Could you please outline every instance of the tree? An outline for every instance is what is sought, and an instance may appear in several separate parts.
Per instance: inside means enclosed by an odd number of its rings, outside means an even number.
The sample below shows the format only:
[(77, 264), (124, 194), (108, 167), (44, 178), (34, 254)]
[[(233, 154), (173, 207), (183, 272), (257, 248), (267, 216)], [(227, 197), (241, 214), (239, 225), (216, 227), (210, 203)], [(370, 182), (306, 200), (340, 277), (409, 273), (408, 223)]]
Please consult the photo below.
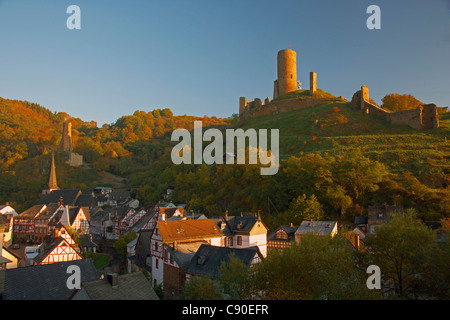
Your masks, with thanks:
[(290, 223), (299, 224), (304, 220), (310, 220), (319, 221), (323, 219), (324, 215), (324, 211), (322, 206), (314, 194), (309, 197), (309, 199), (303, 194), (295, 199), (291, 202), (287, 216)]
[(126, 258), (127, 252), (127, 244), (137, 237), (137, 235), (135, 231), (132, 231), (128, 234), (127, 234), (120, 236), (118, 240), (115, 242), (114, 242), (113, 246), (118, 253), (124, 258)]
[(395, 93), (391, 93), (382, 98), (382, 108), (395, 112), (405, 110), (414, 109), (423, 103), (417, 99), (413, 96), (408, 94), (403, 94), (403, 95)]
[(229, 257), (228, 262), (222, 261), (221, 265), (219, 269), (219, 281), (223, 289), (224, 293), (228, 294), (231, 299), (235, 300), (240, 299), (244, 299), (248, 297), (249, 276), (248, 271), (248, 267), (232, 253)]
[(179, 299), (186, 300), (218, 300), (223, 299), (219, 288), (216, 282), (211, 279), (207, 277), (199, 276), (194, 276), (185, 283), (181, 294)]
[(385, 292), (395, 292), (399, 297), (406, 298), (412, 298), (417, 297), (417, 288), (420, 284), (420, 279), (426, 268), (427, 256), (431, 251), (435, 244), (435, 233), (426, 227), (416, 216), (415, 210), (409, 209), (402, 215), (395, 215), (390, 222), (379, 226), (376, 230), (376, 237), (371, 237), (366, 239), (366, 245), (370, 258), (375, 265), (379, 266), (382, 276)]
[(353, 249), (342, 239), (337, 237), (306, 235), (301, 242), (281, 251), (272, 251), (260, 264), (255, 266), (254, 272), (251, 276), (251, 291), (256, 298), (280, 300), (341, 299), (371, 299), (379, 297), (377, 293), (366, 288), (366, 274), (355, 265)]

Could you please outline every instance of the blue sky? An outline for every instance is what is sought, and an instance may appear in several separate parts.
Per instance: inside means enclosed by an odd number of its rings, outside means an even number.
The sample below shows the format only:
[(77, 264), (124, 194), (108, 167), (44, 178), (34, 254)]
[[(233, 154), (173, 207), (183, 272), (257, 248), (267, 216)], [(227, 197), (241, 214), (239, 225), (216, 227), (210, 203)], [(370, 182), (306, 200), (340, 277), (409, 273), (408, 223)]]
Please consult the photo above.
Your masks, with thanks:
[[(289, 47), (297, 52), (298, 77), (304, 88), (309, 87), (309, 71), (318, 73), (318, 87), (335, 95), (342, 95), (348, 99), (364, 84), (369, 86), (371, 96), (378, 104), (387, 93), (412, 94), (425, 103), (435, 103), (440, 106), (450, 106), (450, 0), (394, 0), (387, 1), (343, 0), (339, 1), (319, 0), (186, 0), (128, 1), (72, 0), (68, 1), (0, 0), (0, 97), (35, 102), (54, 111), (62, 111), (86, 121), (95, 120), (100, 125), (115, 122), (120, 116), (132, 114), (136, 110), (150, 111), (156, 108), (171, 108), (175, 115), (187, 115), (227, 117), (238, 112), (238, 98), (243, 95), (248, 99), (273, 97), (273, 82), (276, 78), (276, 53)], [(372, 3), (381, 8), (381, 30), (370, 30), (366, 28), (367, 8)], [(68, 30), (66, 8), (73, 3), (81, 8), (81, 30)]]

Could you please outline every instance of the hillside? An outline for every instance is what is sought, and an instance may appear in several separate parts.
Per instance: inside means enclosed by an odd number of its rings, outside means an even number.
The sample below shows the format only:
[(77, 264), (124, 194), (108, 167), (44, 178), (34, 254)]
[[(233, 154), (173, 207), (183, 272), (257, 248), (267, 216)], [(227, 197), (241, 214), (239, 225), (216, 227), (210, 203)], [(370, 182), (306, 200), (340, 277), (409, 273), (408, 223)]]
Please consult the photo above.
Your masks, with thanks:
[(19, 211), (34, 203), (47, 182), (50, 157), (45, 150), (45, 146), (58, 145), (61, 139), (63, 121), (72, 122), (72, 138), (75, 152), (82, 154), (85, 164), (79, 168), (71, 167), (64, 162), (69, 158), (66, 152), (56, 152), (58, 184), (62, 188), (91, 188), (98, 185), (130, 187), (129, 180), (133, 172), (145, 170), (150, 161), (155, 161), (170, 144), (167, 134), (175, 128), (192, 129), (194, 120), (201, 120), (205, 126), (221, 126), (231, 124), (231, 119), (223, 119), (214, 117), (174, 116), (170, 109), (157, 109), (147, 112), (138, 110), (132, 115), (124, 115), (111, 125), (104, 125), (99, 129), (94, 121), (86, 122), (62, 112), (56, 113), (35, 103), (0, 98), (0, 178), (2, 182), (0, 189), (0, 203), (11, 202)]
[(429, 182), (433, 181), (435, 186), (440, 186), (444, 179), (449, 177), (450, 171), (450, 144), (446, 142), (446, 137), (450, 137), (450, 114), (441, 114), (440, 128), (436, 130), (418, 131), (406, 126), (391, 125), (382, 120), (377, 119), (352, 108), (348, 102), (335, 102), (292, 111), (275, 115), (256, 117), (248, 120), (241, 125), (243, 129), (253, 128), (280, 129), (280, 159), (286, 159), (291, 156), (298, 156), (313, 152), (336, 154), (343, 153), (358, 149), (364, 154), (389, 166), (396, 173), (401, 173), (406, 170)]
[[(174, 201), (188, 204), (193, 209), (209, 215), (223, 214), (226, 209), (233, 215), (243, 211), (260, 211), (269, 226), (296, 221), (290, 215), (290, 205), (304, 193), (308, 199), (315, 197), (326, 213), (325, 218), (352, 220), (353, 215), (362, 214), (369, 205), (395, 204), (415, 208), (423, 220), (437, 220), (450, 210), (449, 190), (442, 187), (449, 183), (449, 147), (445, 139), (449, 136), (450, 114), (442, 114), (440, 129), (420, 132), (405, 126), (391, 125), (355, 110), (344, 100), (329, 103), (269, 116), (253, 118), (240, 125), (243, 129), (280, 129), (280, 171), (275, 176), (261, 176), (257, 165), (173, 165), (170, 155), (174, 142), (170, 142), (170, 133), (177, 128), (192, 129), (194, 120), (202, 120), (204, 126), (214, 126), (223, 129), (234, 124), (230, 119), (204, 118), (188, 116), (173, 116), (170, 109), (157, 109), (149, 112), (137, 111), (132, 115), (121, 117), (116, 123), (98, 128), (91, 123), (75, 119), (73, 135), (76, 146), (75, 151), (83, 155), (86, 163), (78, 169), (65, 164), (67, 153), (56, 153), (58, 183), (60, 187), (88, 189), (100, 185), (121, 185), (130, 188), (143, 205), (155, 202), (169, 185), (174, 186)], [(3, 135), (2, 148), (16, 147), (23, 140), (33, 148), (34, 152), (17, 159), (0, 173), (3, 183), (0, 188), (0, 204), (9, 201), (20, 210), (35, 202), (47, 180), (50, 155), (42, 153), (39, 148), (47, 143), (58, 144), (61, 121), (69, 116), (43, 112), (42, 126), (53, 125), (52, 134), (33, 140), (26, 135), (38, 131), (39, 125), (33, 129), (27, 128), (27, 122), (35, 116), (32, 109), (26, 105), (18, 109), (14, 125), (2, 119), (1, 124), (21, 133), (22, 140)], [(18, 115), (31, 113), (27, 119)]]

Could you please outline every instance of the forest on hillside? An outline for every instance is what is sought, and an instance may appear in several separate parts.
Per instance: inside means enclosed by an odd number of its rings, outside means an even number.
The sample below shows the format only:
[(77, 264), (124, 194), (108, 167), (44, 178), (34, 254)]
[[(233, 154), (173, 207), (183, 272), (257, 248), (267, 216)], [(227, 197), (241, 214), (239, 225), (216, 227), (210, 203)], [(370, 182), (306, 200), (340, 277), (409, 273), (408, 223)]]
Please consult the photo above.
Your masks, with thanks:
[(259, 165), (174, 165), (170, 156), (174, 142), (170, 142), (170, 133), (176, 128), (193, 129), (193, 120), (202, 120), (203, 127), (214, 126), (222, 129), (237, 126), (236, 116), (226, 120), (212, 117), (174, 116), (169, 108), (150, 111), (137, 111), (132, 115), (123, 116), (112, 124), (106, 124), (98, 128), (95, 122), (86, 122), (63, 113), (54, 113), (43, 107), (26, 102), (0, 99), (0, 110), (0, 163), (1, 169), (0, 203), (10, 202), (20, 211), (35, 203), (47, 181), (50, 155), (45, 153), (45, 145), (56, 145), (60, 141), (63, 121), (72, 121), (75, 152), (83, 155), (85, 164), (78, 168), (66, 165), (67, 153), (56, 153), (57, 182), (61, 188), (91, 189), (104, 183), (98, 172), (108, 172), (123, 178), (127, 186), (143, 205), (155, 203), (168, 186), (174, 186), (173, 200), (178, 203), (187, 203), (192, 210), (208, 215), (237, 214), (246, 211), (259, 211), (270, 228), (285, 223), (298, 223), (305, 219), (334, 219), (350, 221), (357, 215), (365, 215), (369, 205), (399, 205), (416, 210), (418, 217), (425, 221), (438, 221), (450, 213), (450, 195), (448, 185), (448, 146), (444, 140), (450, 121), (448, 115), (443, 115), (440, 130), (426, 133), (417, 132), (410, 128), (387, 125), (353, 109), (345, 103), (320, 106), (273, 117), (261, 117), (244, 124), (243, 128), (250, 126), (257, 128), (280, 128), (280, 144), (281, 160), (279, 174), (261, 177)]

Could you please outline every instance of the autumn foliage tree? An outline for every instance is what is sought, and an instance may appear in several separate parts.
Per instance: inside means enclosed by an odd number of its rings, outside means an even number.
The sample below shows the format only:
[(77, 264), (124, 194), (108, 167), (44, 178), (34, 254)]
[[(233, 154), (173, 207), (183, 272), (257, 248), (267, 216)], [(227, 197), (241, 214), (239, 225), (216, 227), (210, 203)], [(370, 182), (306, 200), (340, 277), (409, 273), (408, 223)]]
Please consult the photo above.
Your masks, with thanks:
[(414, 109), (423, 103), (410, 94), (403, 94), (391, 93), (382, 98), (382, 108), (395, 112), (405, 110)]

